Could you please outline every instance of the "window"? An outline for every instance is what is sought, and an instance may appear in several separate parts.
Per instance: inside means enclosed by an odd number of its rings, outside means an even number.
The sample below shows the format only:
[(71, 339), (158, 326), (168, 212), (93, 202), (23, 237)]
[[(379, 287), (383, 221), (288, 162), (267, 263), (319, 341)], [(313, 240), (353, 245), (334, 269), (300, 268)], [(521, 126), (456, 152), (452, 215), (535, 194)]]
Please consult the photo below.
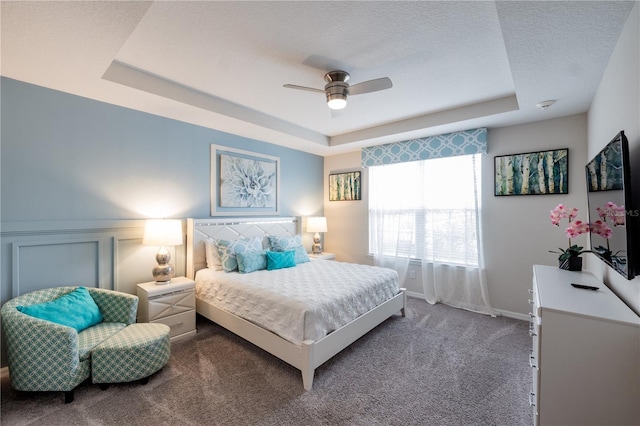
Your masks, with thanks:
[(478, 243), (479, 225), (478, 221), (480, 169), (480, 154), (475, 154), (379, 166), (369, 167), (369, 245), (370, 253), (424, 259), (437, 263), (458, 264), (478, 267)]

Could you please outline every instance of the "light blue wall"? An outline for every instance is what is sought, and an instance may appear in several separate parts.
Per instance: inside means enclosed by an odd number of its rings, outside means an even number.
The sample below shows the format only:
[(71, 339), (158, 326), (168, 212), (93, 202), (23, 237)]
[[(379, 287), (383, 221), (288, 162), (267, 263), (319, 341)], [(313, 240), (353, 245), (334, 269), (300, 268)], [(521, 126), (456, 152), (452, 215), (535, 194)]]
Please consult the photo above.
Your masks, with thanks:
[(321, 213), (323, 202), (323, 157), (91, 100), (8, 79), (2, 77), (1, 168), (2, 222), (25, 221), (143, 219), (154, 216), (183, 218), (188, 217), (208, 217), (210, 213), (210, 144), (216, 144), (281, 157), (281, 215), (305, 215)]
[[(108, 288), (135, 293), (136, 283), (149, 281), (155, 250), (141, 245), (143, 219), (154, 217), (181, 218), (210, 216), (210, 144), (222, 145), (280, 158), (280, 216), (301, 216), (323, 214), (323, 157), (79, 97), (6, 78), (1, 78), (1, 99), (1, 302), (32, 290), (60, 285), (83, 285)], [(184, 274), (184, 245), (175, 248), (174, 258), (178, 275)]]

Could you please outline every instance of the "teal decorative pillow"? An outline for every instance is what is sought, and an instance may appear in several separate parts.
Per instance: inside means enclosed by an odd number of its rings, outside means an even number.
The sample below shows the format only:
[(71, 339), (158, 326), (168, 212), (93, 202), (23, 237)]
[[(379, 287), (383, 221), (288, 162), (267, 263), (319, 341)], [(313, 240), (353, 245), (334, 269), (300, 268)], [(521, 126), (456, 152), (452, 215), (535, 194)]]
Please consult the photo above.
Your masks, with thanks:
[(303, 246), (299, 246), (294, 249), (295, 251), (295, 256), (294, 256), (296, 264), (303, 263), (311, 261), (310, 260), (307, 253), (305, 248)]
[(238, 267), (239, 273), (248, 273), (253, 272), (258, 270), (262, 270), (267, 268), (267, 259), (265, 251), (250, 251), (245, 253), (236, 253)]
[(279, 252), (270, 251), (266, 251), (267, 263), (267, 270), (273, 270), (291, 267), (296, 267), (295, 257), (295, 253), (294, 249), (289, 251)]
[(246, 253), (252, 251), (262, 251), (262, 240), (259, 236), (252, 238), (248, 238), (230, 241), (226, 240), (216, 240), (216, 244), (223, 269), (227, 272), (231, 272), (238, 269), (236, 254), (239, 253)]
[(26, 306), (17, 305), (16, 309), (25, 314), (38, 318), (74, 328), (79, 332), (85, 329), (102, 322), (103, 318), (99, 309), (86, 287), (80, 287), (75, 290), (54, 300), (48, 302)]
[(310, 260), (306, 251), (302, 244), (300, 235), (291, 236), (283, 236), (279, 237), (273, 236), (269, 236), (269, 240), (270, 246), (272, 251), (283, 252), (281, 251), (295, 250), (295, 256), (294, 256), (296, 264), (303, 263), (311, 261)]

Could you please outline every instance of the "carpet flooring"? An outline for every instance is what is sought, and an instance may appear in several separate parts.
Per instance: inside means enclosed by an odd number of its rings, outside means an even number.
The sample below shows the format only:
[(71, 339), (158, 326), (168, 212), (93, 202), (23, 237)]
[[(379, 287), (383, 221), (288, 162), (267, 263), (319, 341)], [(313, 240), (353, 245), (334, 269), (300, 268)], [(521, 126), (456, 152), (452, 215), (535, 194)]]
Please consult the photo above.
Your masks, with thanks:
[(316, 370), (313, 390), (304, 391), (300, 372), (287, 364), (198, 315), (196, 336), (173, 343), (170, 362), (144, 385), (138, 383), (116, 384), (103, 391), (88, 381), (76, 388), (74, 402), (64, 405), (62, 392), (17, 392), (10, 387), (9, 378), (3, 378), (1, 386), (1, 425), (93, 425), (100, 426), (123, 425), (157, 426), (168, 425), (452, 425), (531, 425), (532, 417), (527, 397), (531, 388), (531, 372), (527, 362), (530, 345), (527, 322), (501, 317), (493, 318), (441, 305), (432, 306), (419, 299), (409, 298), (406, 317), (393, 316)]

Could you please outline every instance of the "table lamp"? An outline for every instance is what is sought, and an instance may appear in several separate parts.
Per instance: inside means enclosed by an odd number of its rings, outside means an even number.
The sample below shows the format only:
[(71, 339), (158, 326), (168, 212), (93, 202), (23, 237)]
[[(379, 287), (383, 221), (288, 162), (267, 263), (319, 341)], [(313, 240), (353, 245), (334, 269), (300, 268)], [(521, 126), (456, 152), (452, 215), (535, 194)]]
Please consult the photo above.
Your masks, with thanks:
[(326, 217), (309, 217), (307, 220), (307, 226), (306, 228), (307, 232), (316, 232), (313, 239), (314, 243), (312, 247), (312, 254), (321, 254), (322, 252), (321, 239), (319, 233), (327, 232), (327, 224)]
[(174, 246), (183, 244), (182, 226), (182, 221), (178, 219), (152, 219), (146, 221), (143, 240), (143, 245), (160, 246), (156, 256), (157, 266), (153, 268), (152, 274), (157, 284), (168, 284), (174, 275), (174, 270), (173, 266), (169, 264), (171, 256), (166, 246)]

